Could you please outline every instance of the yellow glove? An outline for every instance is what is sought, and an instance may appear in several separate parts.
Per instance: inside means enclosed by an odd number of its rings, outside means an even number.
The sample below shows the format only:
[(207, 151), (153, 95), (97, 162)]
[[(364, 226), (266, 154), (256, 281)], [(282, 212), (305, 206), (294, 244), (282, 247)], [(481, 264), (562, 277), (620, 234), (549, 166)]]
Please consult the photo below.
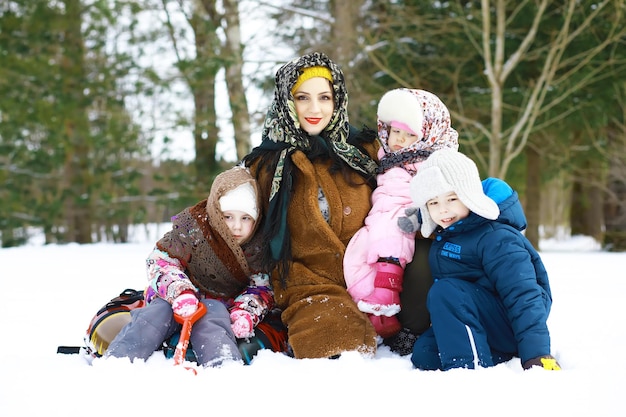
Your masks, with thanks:
[(560, 365), (554, 357), (549, 355), (542, 356), (530, 359), (523, 363), (523, 367), (525, 370), (529, 369), (533, 367), (540, 367), (547, 370), (561, 370)]

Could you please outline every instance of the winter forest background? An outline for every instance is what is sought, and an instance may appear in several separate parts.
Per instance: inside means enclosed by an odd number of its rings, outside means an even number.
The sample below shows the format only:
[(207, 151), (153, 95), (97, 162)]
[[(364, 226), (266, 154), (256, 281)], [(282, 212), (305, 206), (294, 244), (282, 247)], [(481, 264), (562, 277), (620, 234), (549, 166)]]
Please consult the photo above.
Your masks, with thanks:
[(421, 1), (155, 0), (5, 0), (0, 3), (0, 238), (2, 247), (26, 245), (31, 229), (41, 230), (46, 243), (127, 242), (130, 225), (166, 222), (170, 216), (207, 195), (213, 176), (245, 155), (259, 140), (260, 126), (272, 93), (274, 72), (280, 64), (304, 52), (324, 51), (345, 70), (350, 96), (350, 120), (354, 125), (376, 126), (376, 102), (385, 91), (396, 87), (421, 88), (437, 93), (451, 110), (453, 125), (460, 133), (461, 149), (477, 161), (483, 175), (497, 176), (510, 182), (521, 195), (529, 223), (526, 235), (535, 244), (562, 234), (591, 236), (606, 250), (626, 250), (626, 0)]

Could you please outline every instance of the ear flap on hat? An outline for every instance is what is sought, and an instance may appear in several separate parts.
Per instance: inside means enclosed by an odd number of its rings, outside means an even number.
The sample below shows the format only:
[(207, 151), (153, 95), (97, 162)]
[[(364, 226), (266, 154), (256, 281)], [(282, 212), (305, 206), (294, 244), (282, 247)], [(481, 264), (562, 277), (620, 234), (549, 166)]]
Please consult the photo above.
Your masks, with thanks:
[(419, 207), (422, 220), (421, 232), (422, 236), (427, 237), (434, 232), (437, 226), (432, 220), (429, 214), (426, 206), (426, 202), (439, 195), (454, 191), (453, 185), (449, 183), (438, 166), (432, 166), (424, 168), (423, 165), (418, 172), (410, 182), (410, 191), (411, 197), (415, 205)]
[(426, 206), (420, 207), (421, 227), (420, 231), (423, 237), (429, 237), (436, 229), (437, 225), (432, 219), (429, 214)]

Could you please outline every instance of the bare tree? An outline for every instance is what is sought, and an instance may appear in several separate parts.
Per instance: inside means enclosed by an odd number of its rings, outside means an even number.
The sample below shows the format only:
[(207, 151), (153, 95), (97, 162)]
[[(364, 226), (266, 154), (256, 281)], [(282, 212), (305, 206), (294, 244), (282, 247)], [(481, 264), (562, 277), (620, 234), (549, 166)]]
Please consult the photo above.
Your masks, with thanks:
[[(161, 0), (166, 19), (169, 37), (175, 51), (177, 66), (192, 94), (194, 103), (193, 132), (196, 155), (195, 161), (198, 189), (205, 192), (213, 176), (223, 168), (218, 159), (216, 148), (219, 138), (219, 128), (217, 122), (216, 93), (217, 74), (224, 68), (235, 138), (237, 156), (241, 159), (250, 149), (250, 128), (249, 115), (243, 80), (243, 50), (240, 31), (239, 14), (236, 1), (224, 0), (219, 3), (215, 0), (195, 0), (191, 2), (181, 1)], [(188, 53), (182, 45), (185, 41), (183, 33), (174, 21), (171, 10), (171, 4), (177, 4), (176, 12), (182, 14), (191, 29), (193, 37), (193, 53)], [(223, 6), (224, 12), (217, 10)]]
[[(515, 50), (508, 52), (505, 47), (511, 30), (508, 25), (514, 15), (530, 2), (526, 0), (518, 3), (513, 11), (508, 11), (509, 2), (502, 0), (481, 0), (481, 19), (459, 19), (470, 41), (483, 58), (484, 69), (491, 95), (491, 114), (489, 127), (460, 113), (453, 114), (459, 119), (474, 126), (488, 139), (489, 147), (487, 170), (489, 175), (505, 178), (511, 162), (523, 152), (533, 131), (538, 128), (536, 123), (538, 119), (567, 100), (574, 94), (603, 78), (606, 71), (615, 63), (608, 60), (598, 62), (593, 60), (609, 47), (621, 41), (626, 34), (623, 14), (624, 10), (624, 0), (606, 0), (595, 3), (593, 8), (583, 10), (578, 0), (567, 0), (559, 10), (562, 14), (562, 25), (547, 45), (536, 42), (539, 27), (550, 17), (546, 13), (551, 0), (540, 0), (526, 34)], [(536, 77), (525, 84), (529, 87), (514, 123), (504, 127), (503, 122), (504, 109), (510, 107), (504, 97), (505, 84), (523, 62), (540, 62), (543, 61)], [(566, 53), (573, 43), (593, 29), (593, 25), (609, 25), (606, 36), (585, 50), (579, 51), (574, 55)], [(587, 72), (586, 76), (562, 91), (558, 96), (548, 98), (549, 91), (583, 69)], [(560, 120), (573, 111), (573, 106), (543, 123), (543, 128), (552, 122)], [(576, 14), (585, 16), (575, 25), (571, 24)], [(472, 142), (476, 156), (480, 157), (476, 142)]]
[[(542, 182), (537, 173), (542, 171), (542, 155), (537, 151), (550, 141), (549, 135), (538, 135), (539, 131), (549, 128), (578, 110), (572, 97), (606, 77), (616, 63), (611, 59), (597, 59), (600, 55), (618, 43), (626, 34), (626, 27), (623, 23), (624, 1), (605, 0), (592, 5), (573, 0), (566, 0), (558, 7), (548, 0), (538, 2), (526, 33), (515, 49), (507, 53), (507, 38), (515, 28), (509, 28), (510, 23), (521, 8), (529, 5), (526, 1), (518, 3), (514, 9), (507, 9), (507, 2), (503, 0), (481, 0), (481, 18), (475, 23), (471, 20), (462, 20), (469, 39), (483, 57), (484, 71), (491, 96), (490, 126), (486, 126), (459, 113), (453, 115), (475, 126), (488, 140), (488, 162), (483, 161), (489, 175), (505, 178), (512, 162), (524, 152), (527, 160), (526, 202), (525, 206), (528, 219), (527, 237), (538, 247), (541, 220), (539, 190)], [(569, 217), (574, 231), (578, 224), (584, 224), (584, 229), (592, 236), (601, 240), (602, 213), (600, 209), (602, 200), (599, 187), (573, 179), (572, 203), (578, 213)], [(525, 95), (520, 106), (506, 101), (505, 92), (507, 82), (524, 65), (532, 62), (539, 64), (537, 75), (525, 82)], [(587, 167), (599, 183), (603, 178), (598, 161), (586, 161)], [(538, 41), (538, 34), (543, 25), (553, 31), (548, 43)], [(508, 109), (518, 108), (516, 116), (507, 118), (511, 121), (506, 127), (503, 119)], [(478, 145), (481, 141), (470, 141), (469, 145), (474, 148), (474, 155), (481, 159)], [(589, 38), (594, 35), (598, 37), (597, 42), (581, 42), (585, 37)], [(555, 21), (561, 21), (560, 27), (548, 26)], [(605, 28), (602, 32), (593, 30), (596, 26)], [(560, 20), (553, 19), (555, 13), (560, 13)], [(549, 94), (556, 89), (560, 94)], [(480, 38), (471, 35), (480, 32)], [(533, 143), (532, 137), (541, 138)], [(583, 213), (579, 209), (586, 206)], [(570, 106), (562, 105), (571, 102)]]
[(204, 193), (208, 188), (213, 172), (217, 171), (216, 162), (216, 147), (219, 135), (217, 123), (215, 104), (215, 84), (218, 72), (221, 66), (218, 60), (220, 49), (220, 43), (217, 33), (220, 18), (215, 8), (215, 1), (194, 0), (190, 3), (177, 0), (178, 6), (177, 13), (182, 14), (192, 31), (194, 46), (194, 54), (185, 53), (184, 39), (180, 34), (180, 29), (175, 22), (170, 11), (170, 1), (162, 0), (162, 5), (166, 18), (166, 24), (168, 32), (176, 57), (176, 65), (189, 88), (193, 97), (194, 106), (193, 125), (193, 132), (195, 151), (196, 182), (198, 191)]

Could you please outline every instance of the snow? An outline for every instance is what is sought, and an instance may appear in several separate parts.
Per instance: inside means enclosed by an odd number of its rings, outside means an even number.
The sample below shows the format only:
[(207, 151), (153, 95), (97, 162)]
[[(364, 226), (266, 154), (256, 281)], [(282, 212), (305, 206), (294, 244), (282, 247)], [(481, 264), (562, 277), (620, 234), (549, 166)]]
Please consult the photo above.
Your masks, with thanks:
[(105, 302), (126, 288), (142, 288), (145, 284), (144, 260), (155, 241), (169, 226), (160, 224), (157, 230), (145, 230), (129, 244), (56, 245), (44, 246), (37, 242), (19, 248), (1, 249), (2, 281), (0, 364), (0, 415), (5, 417), (32, 416), (77, 416), (144, 415), (151, 416), (212, 415), (216, 411), (243, 415), (354, 416), (462, 415), (467, 416), (626, 416), (626, 401), (620, 393), (626, 385), (626, 361), (621, 360), (626, 350), (626, 282), (623, 271), (626, 253), (604, 253), (589, 238), (579, 237), (558, 241), (543, 241), (539, 248), (551, 278), (554, 303), (549, 322), (554, 353), (564, 369), (560, 373), (535, 369), (523, 372), (518, 359), (488, 369), (429, 372), (413, 370), (408, 356), (401, 357), (382, 347), (373, 359), (349, 352), (337, 360), (317, 359), (298, 360), (263, 350), (249, 366), (230, 364), (221, 368), (199, 369), (197, 375), (173, 363), (158, 352), (145, 362), (130, 363), (127, 359), (96, 359), (90, 367), (80, 356), (55, 354), (58, 345), (79, 345), (92, 316)]

